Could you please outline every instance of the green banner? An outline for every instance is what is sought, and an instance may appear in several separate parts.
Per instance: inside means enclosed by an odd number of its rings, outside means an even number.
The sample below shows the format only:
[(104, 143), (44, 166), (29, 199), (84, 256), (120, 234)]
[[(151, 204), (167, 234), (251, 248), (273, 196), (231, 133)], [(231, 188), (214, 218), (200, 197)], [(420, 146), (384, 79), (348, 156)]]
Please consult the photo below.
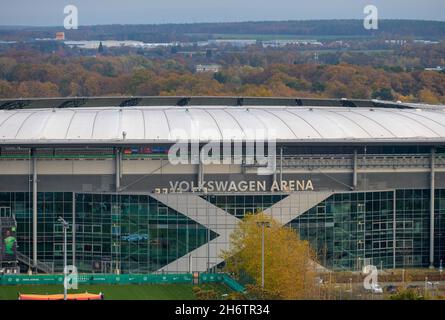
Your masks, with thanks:
[[(146, 275), (140, 274), (124, 274), (120, 275), (100, 274), (78, 274), (78, 281), (79, 285), (104, 284), (175, 284), (182, 283), (193, 284), (193, 274), (150, 274)], [(58, 284), (63, 285), (63, 275), (59, 274), (57, 275), (0, 275), (0, 285), (27, 285)], [(229, 276), (225, 274), (209, 274), (201, 273), (199, 276), (199, 283), (224, 283), (232, 289), (239, 292), (244, 291), (244, 287)]]

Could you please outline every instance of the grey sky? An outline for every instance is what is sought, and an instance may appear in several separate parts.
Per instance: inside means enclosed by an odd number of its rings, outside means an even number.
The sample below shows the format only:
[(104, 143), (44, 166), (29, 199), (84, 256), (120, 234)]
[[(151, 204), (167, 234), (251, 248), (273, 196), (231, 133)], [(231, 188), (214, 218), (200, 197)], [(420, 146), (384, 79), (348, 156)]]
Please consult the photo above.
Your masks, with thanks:
[(367, 4), (375, 4), (379, 9), (380, 18), (438, 20), (445, 21), (445, 0), (278, 0), (150, 0), (5, 0), (0, 0), (0, 25), (43, 25), (62, 26), (64, 17), (63, 11), (64, 5), (73, 4), (79, 8), (79, 25), (106, 24), (131, 24), (183, 22), (214, 22), (237, 21), (280, 20), (364, 18), (363, 9)]

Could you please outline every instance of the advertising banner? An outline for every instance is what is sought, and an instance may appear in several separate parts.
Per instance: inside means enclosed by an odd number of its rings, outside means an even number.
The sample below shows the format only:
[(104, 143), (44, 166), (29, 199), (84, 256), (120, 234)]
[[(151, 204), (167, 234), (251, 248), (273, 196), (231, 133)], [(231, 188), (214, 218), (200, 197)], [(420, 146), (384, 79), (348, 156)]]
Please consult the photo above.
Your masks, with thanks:
[(3, 227), (1, 230), (1, 242), (2, 240), (1, 249), (1, 256), (2, 266), (5, 267), (15, 264), (17, 260), (17, 248), (16, 227), (14, 226), (10, 227)]

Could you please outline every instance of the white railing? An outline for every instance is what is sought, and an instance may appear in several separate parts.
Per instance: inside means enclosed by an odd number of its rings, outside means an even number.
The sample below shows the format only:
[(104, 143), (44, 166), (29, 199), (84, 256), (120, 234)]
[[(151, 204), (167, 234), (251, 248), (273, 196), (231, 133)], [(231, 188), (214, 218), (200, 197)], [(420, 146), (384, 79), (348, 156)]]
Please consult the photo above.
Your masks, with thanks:
[[(350, 154), (328, 154), (324, 155), (306, 155), (284, 156), (282, 162), (279, 156), (277, 156), (277, 167), (282, 166), (284, 169), (291, 168), (312, 170), (317, 168), (350, 169), (354, 168), (354, 155)], [(371, 154), (365, 155), (361, 154), (357, 156), (357, 166), (359, 169), (368, 168), (430, 168), (431, 162), (431, 154), (405, 154), (391, 155)], [(438, 168), (445, 167), (445, 155), (435, 155), (435, 166)], [(243, 164), (243, 166), (247, 168), (252, 167), (259, 167), (262, 165), (256, 164)]]

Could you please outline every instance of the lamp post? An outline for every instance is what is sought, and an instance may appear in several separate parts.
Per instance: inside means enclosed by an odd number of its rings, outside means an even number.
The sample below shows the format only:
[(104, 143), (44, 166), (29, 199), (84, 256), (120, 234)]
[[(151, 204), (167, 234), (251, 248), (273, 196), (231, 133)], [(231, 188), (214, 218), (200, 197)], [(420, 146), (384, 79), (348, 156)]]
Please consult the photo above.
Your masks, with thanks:
[(64, 267), (63, 271), (64, 275), (64, 300), (67, 300), (67, 229), (69, 228), (69, 224), (61, 217), (59, 217), (58, 220), (62, 225), (63, 229), (64, 237), (63, 252), (64, 250)]
[(256, 224), (260, 227), (261, 227), (262, 236), (261, 243), (261, 286), (264, 291), (264, 285), (265, 279), (264, 281), (265, 275), (264, 277), (265, 269), (264, 262), (265, 258), (264, 245), (265, 247), (264, 241), (265, 243), (264, 238), (265, 238), (264, 233), (265, 227), (270, 227), (270, 222), (266, 221), (260, 221)]
[(350, 297), (351, 301), (353, 297), (353, 287), (352, 280), (354, 279), (350, 278), (349, 281), (350, 279)]

